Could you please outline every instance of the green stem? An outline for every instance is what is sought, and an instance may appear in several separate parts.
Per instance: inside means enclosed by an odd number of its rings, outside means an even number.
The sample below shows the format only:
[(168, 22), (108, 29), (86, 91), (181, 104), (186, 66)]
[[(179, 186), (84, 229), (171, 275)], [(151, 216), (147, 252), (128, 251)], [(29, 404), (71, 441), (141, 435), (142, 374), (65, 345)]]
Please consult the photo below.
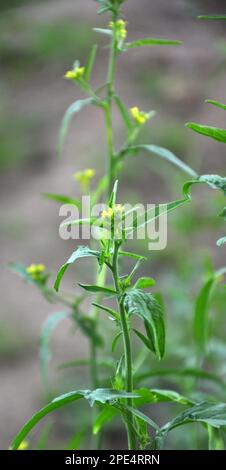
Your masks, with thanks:
[(114, 172), (114, 156), (113, 137), (112, 114), (112, 103), (114, 91), (114, 83), (116, 67), (117, 46), (117, 42), (114, 30), (113, 31), (113, 35), (111, 44), (107, 81), (108, 87), (107, 100), (105, 103), (104, 112), (105, 110), (105, 120), (107, 139), (107, 150), (108, 154), (107, 163), (108, 185), (108, 197), (110, 196), (113, 184)]
[[(113, 277), (115, 285), (116, 290), (118, 293), (118, 304), (120, 315), (121, 324), (123, 337), (124, 351), (125, 357), (126, 379), (126, 391), (132, 393), (133, 391), (133, 380), (132, 357), (132, 353), (130, 337), (130, 332), (126, 314), (125, 310), (121, 291), (119, 283), (118, 266), (118, 252), (120, 245), (120, 243), (115, 242), (112, 269)], [(132, 413), (128, 412), (127, 417), (127, 421), (126, 428), (127, 426), (128, 447), (130, 451), (136, 449), (136, 441), (133, 428), (133, 418)], [(128, 406), (133, 407), (133, 400), (128, 397), (127, 402)]]

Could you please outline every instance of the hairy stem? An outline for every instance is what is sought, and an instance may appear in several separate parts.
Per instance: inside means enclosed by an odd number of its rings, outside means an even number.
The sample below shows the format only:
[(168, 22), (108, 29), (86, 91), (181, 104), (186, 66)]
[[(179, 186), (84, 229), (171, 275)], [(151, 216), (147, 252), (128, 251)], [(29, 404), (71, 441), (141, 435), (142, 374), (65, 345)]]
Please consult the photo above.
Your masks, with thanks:
[[(133, 380), (132, 357), (132, 353), (129, 327), (127, 317), (125, 310), (121, 291), (119, 283), (118, 266), (118, 252), (120, 245), (119, 243), (115, 242), (114, 246), (114, 250), (112, 270), (116, 291), (118, 292), (118, 304), (120, 315), (121, 325), (123, 337), (124, 351), (125, 358), (126, 380), (126, 391), (132, 393), (133, 391)], [(127, 426), (128, 448), (132, 450), (136, 449), (136, 441), (134, 433), (133, 424), (133, 416), (129, 411), (127, 417), (127, 421), (126, 428)], [(133, 407), (133, 402), (131, 398), (128, 398), (127, 401), (128, 406)]]

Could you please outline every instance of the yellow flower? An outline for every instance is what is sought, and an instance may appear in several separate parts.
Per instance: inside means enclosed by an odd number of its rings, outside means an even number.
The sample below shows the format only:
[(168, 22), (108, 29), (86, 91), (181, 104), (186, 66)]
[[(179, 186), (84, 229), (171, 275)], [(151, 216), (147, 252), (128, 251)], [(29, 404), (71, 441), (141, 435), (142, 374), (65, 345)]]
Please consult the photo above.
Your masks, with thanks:
[(70, 79), (74, 79), (76, 80), (82, 78), (82, 77), (84, 74), (85, 69), (86, 68), (77, 66), (72, 70), (67, 71), (64, 76), (65, 78)]
[(136, 106), (131, 108), (130, 109), (130, 113), (133, 118), (137, 124), (142, 125), (144, 125), (150, 117), (150, 114), (139, 110), (140, 109)]
[(28, 441), (24, 440), (25, 441), (22, 441), (18, 448), (18, 450), (27, 450), (28, 448)]
[(35, 280), (39, 279), (41, 274), (46, 270), (45, 265), (41, 264), (32, 264), (26, 268), (26, 272)]
[(115, 22), (110, 21), (109, 26), (111, 29), (115, 29), (118, 40), (125, 40), (127, 35), (126, 23), (124, 20), (120, 19)]
[(106, 218), (111, 218), (113, 216), (114, 212), (112, 208), (110, 207), (106, 210), (105, 210), (101, 213), (101, 217), (105, 219)]
[(83, 192), (87, 192), (89, 188), (89, 185), (91, 180), (95, 175), (96, 172), (95, 169), (91, 169), (89, 168), (82, 171), (81, 171), (74, 173), (73, 178), (81, 185)]

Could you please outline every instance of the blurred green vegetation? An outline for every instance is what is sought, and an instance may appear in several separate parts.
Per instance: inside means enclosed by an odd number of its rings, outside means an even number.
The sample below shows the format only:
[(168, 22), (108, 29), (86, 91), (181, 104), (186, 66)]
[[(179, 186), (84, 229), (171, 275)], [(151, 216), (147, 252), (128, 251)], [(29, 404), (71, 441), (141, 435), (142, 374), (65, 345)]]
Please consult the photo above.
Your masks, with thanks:
[[(21, 115), (20, 109), (15, 109), (11, 102), (17, 88), (28, 89), (31, 98), (34, 91), (32, 83), (35, 77), (35, 84), (40, 76), (47, 81), (50, 76), (60, 77), (66, 68), (77, 58), (86, 56), (93, 39), (93, 34), (90, 26), (79, 23), (70, 18), (55, 19), (50, 22), (37, 22), (34, 17), (29, 20), (21, 15), (20, 8), (9, 11), (3, 11), (0, 20), (1, 37), (0, 42), (0, 63), (1, 69), (0, 88), (2, 92), (3, 98), (0, 110), (0, 170), (4, 170), (27, 161), (36, 151), (33, 145), (35, 135), (42, 135), (42, 131), (45, 126), (45, 117), (37, 114), (32, 116), (25, 116)], [(9, 6), (18, 6), (18, 2), (9, 2)], [(2, 8), (7, 7), (6, 1)]]

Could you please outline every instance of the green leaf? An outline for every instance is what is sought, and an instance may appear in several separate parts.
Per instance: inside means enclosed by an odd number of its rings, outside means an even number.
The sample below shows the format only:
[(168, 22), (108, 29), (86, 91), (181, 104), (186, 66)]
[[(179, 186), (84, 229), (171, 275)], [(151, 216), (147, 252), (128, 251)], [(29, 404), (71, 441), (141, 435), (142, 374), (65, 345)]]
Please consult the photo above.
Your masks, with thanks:
[(183, 187), (183, 192), (186, 198), (190, 199), (190, 192), (191, 186), (195, 185), (196, 184), (205, 183), (211, 187), (213, 189), (221, 190), (224, 194), (225, 196), (226, 194), (226, 178), (218, 175), (203, 175), (198, 178), (198, 179), (186, 182)]
[(102, 293), (106, 295), (117, 295), (117, 293), (114, 289), (100, 286), (94, 285), (87, 285), (80, 283), (77, 284), (85, 290), (92, 293)]
[(99, 413), (94, 423), (93, 428), (93, 434), (96, 435), (105, 425), (113, 420), (113, 418), (119, 414), (118, 410), (109, 405), (105, 404), (102, 411)]
[(63, 118), (60, 130), (58, 145), (58, 153), (61, 153), (66, 135), (68, 130), (69, 125), (74, 115), (80, 111), (85, 107), (89, 105), (94, 104), (95, 102), (93, 98), (85, 98), (87, 99), (78, 100), (71, 104), (67, 110)]
[(118, 108), (122, 118), (128, 130), (129, 130), (132, 128), (132, 124), (128, 110), (118, 95), (114, 95), (114, 99), (116, 104)]
[(118, 321), (120, 318), (119, 314), (117, 314), (119, 313), (110, 308), (106, 306), (102, 305), (98, 303), (93, 302), (92, 305), (97, 306), (95, 307), (99, 308), (104, 311), (111, 315), (114, 319)]
[(154, 145), (141, 144), (143, 145), (139, 145), (131, 147), (130, 146), (128, 150), (132, 152), (146, 151), (152, 154), (154, 154), (178, 167), (178, 168), (194, 178), (198, 176), (196, 172), (186, 164), (182, 161), (170, 151), (168, 149)]
[(155, 280), (152, 278), (146, 277), (142, 277), (138, 279), (134, 287), (134, 288), (139, 289), (143, 289), (151, 287), (155, 285)]
[(94, 31), (98, 33), (106, 35), (112, 37), (113, 33), (111, 29), (101, 28), (93, 28), (93, 32)]
[(128, 43), (125, 44), (125, 50), (138, 47), (145, 46), (165, 45), (181, 45), (183, 41), (165, 39), (153, 38), (144, 38), (146, 39), (142, 39), (138, 40)]
[(226, 245), (226, 237), (221, 237), (223, 238), (218, 239), (216, 244), (217, 244), (218, 247), (222, 247), (225, 243)]
[(114, 338), (112, 342), (112, 352), (114, 352), (119, 339), (121, 337), (122, 333), (122, 331), (120, 331)]
[(159, 360), (163, 358), (165, 347), (165, 328), (163, 314), (161, 307), (154, 297), (150, 294), (145, 293), (137, 289), (132, 289), (126, 293), (124, 301), (126, 310), (129, 315), (136, 315), (140, 317), (144, 322), (148, 334), (148, 338), (152, 345), (152, 350)]
[(214, 100), (206, 100), (205, 102), (209, 104), (211, 104), (222, 109), (226, 110), (226, 105)]
[(71, 226), (86, 225), (92, 225), (96, 219), (96, 217), (94, 218), (89, 218), (77, 219), (66, 222), (63, 222), (61, 225), (61, 227)]
[(217, 141), (221, 142), (226, 143), (226, 129), (217, 128), (215, 127), (207, 126), (192, 122), (188, 122), (187, 124), (186, 122), (186, 127), (200, 134), (211, 138)]
[(148, 349), (152, 351), (153, 353), (153, 345), (151, 341), (140, 332), (137, 330), (133, 328), (134, 333), (138, 336), (138, 337), (144, 344), (147, 348)]
[(70, 264), (72, 264), (77, 260), (81, 258), (90, 257), (95, 257), (98, 259), (100, 254), (99, 252), (92, 250), (88, 247), (84, 246), (79, 246), (77, 250), (73, 252), (69, 259), (68, 258), (67, 262), (62, 265), (57, 275), (54, 286), (55, 290), (58, 291), (62, 279), (66, 271)]
[(117, 194), (118, 186), (118, 180), (116, 180), (114, 184), (113, 189), (108, 202), (109, 207), (114, 207), (114, 206), (116, 203)]
[(221, 434), (221, 429), (217, 429), (209, 425), (207, 425), (208, 435), (208, 450), (225, 450), (224, 441)]
[(122, 406), (127, 410), (131, 412), (133, 415), (134, 416), (140, 419), (146, 423), (151, 427), (157, 431), (160, 431), (160, 429), (158, 425), (150, 418), (146, 415), (137, 409), (129, 406), (127, 405)]
[(148, 259), (145, 256), (130, 252), (120, 251), (119, 252), (119, 256), (128, 257), (132, 259), (140, 260), (144, 260), (144, 261)]
[(22, 441), (25, 439), (28, 434), (36, 425), (40, 421), (47, 415), (53, 411), (61, 407), (78, 400), (84, 398), (89, 402), (90, 406), (93, 406), (95, 402), (105, 403), (108, 402), (113, 403), (118, 400), (122, 398), (135, 398), (139, 395), (127, 392), (122, 392), (117, 390), (109, 389), (97, 389), (93, 391), (87, 390), (83, 390), (73, 391), (57, 397), (53, 400), (47, 405), (41, 409), (31, 417), (31, 419), (26, 422), (13, 441), (11, 445), (11, 450), (17, 450)]
[(198, 16), (198, 19), (205, 20), (226, 20), (226, 15), (202, 15)]
[(97, 45), (93, 45), (89, 56), (88, 59), (85, 69), (84, 76), (85, 81), (88, 82), (90, 81), (90, 78), (92, 70), (95, 60), (97, 52), (98, 47)]
[(40, 337), (40, 349), (39, 347), (40, 364), (41, 374), (43, 382), (46, 386), (47, 380), (47, 369), (48, 363), (51, 359), (51, 355), (49, 347), (49, 343), (50, 337), (52, 333), (61, 321), (65, 319), (71, 315), (67, 312), (56, 312), (51, 315), (47, 318), (43, 324)]
[(161, 449), (169, 432), (173, 429), (179, 426), (194, 422), (198, 422), (207, 424), (216, 428), (219, 428), (226, 425), (226, 403), (215, 403), (203, 402), (192, 407), (187, 409), (187, 410), (171, 421), (164, 426), (157, 435), (156, 438), (157, 447)]
[(81, 207), (81, 201), (77, 199), (76, 199), (63, 195), (51, 193), (43, 193), (43, 196), (46, 198), (60, 203), (74, 205), (79, 208)]
[(211, 295), (214, 288), (218, 281), (222, 279), (222, 275), (226, 272), (226, 269), (224, 269), (216, 272), (210, 277), (201, 289), (198, 296), (195, 304), (195, 308), (193, 322), (193, 329), (196, 346), (199, 352), (202, 353), (204, 352), (207, 344), (209, 328), (208, 314), (209, 310), (209, 304)]
[(183, 405), (193, 405), (195, 402), (191, 400), (176, 392), (172, 390), (168, 390), (162, 389), (164, 390), (156, 389), (141, 388), (135, 391), (138, 393), (140, 397), (133, 400), (135, 406), (141, 406), (147, 404), (164, 402), (168, 402), (179, 403)]
[(211, 382), (219, 386), (222, 390), (226, 391), (226, 385), (222, 379), (213, 373), (202, 370), (203, 369), (191, 368), (178, 369), (174, 368), (169, 368), (165, 369), (157, 369), (153, 370), (153, 369), (147, 371), (140, 374), (136, 374), (134, 377), (134, 382), (139, 383), (144, 380), (149, 379), (152, 377), (174, 377), (174, 379), (180, 379), (180, 380), (184, 377), (188, 377), (197, 378), (201, 380), (206, 380)]

